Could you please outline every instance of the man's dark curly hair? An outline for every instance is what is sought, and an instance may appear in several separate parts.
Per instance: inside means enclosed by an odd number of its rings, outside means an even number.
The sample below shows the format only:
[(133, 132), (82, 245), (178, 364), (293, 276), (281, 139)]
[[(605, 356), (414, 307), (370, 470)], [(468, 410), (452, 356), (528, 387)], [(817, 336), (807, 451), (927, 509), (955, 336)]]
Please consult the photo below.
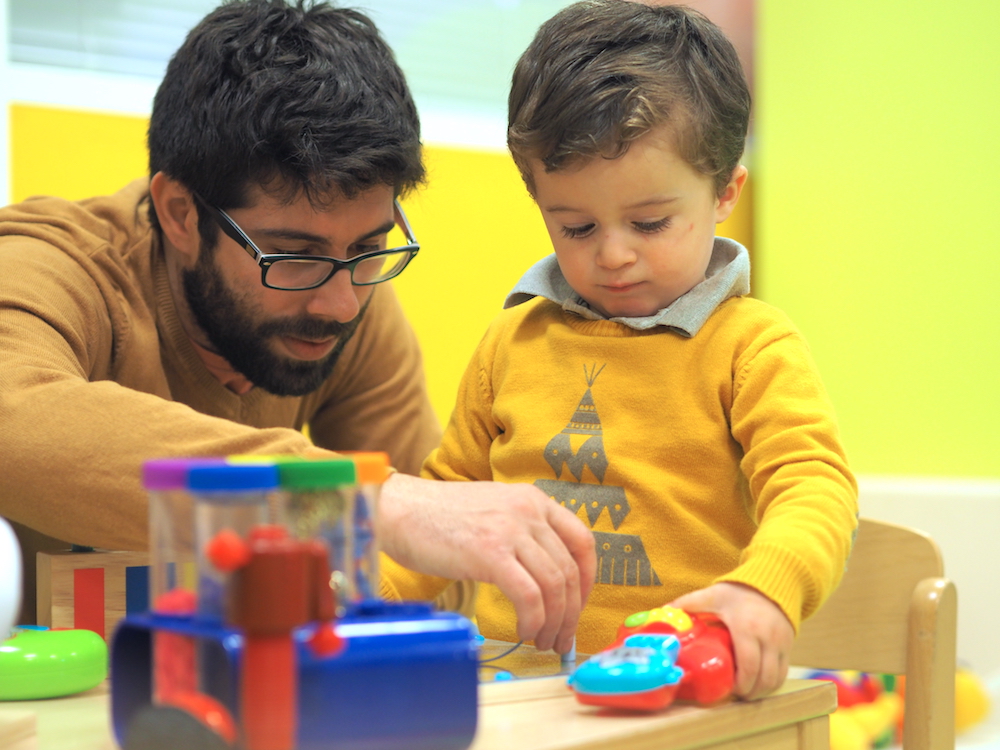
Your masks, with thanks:
[[(250, 188), (258, 186), (289, 201), (304, 193), (318, 207), (340, 194), (348, 198), (377, 185), (392, 185), (398, 196), (424, 181), (418, 114), (401, 69), (371, 20), (358, 11), (331, 7), (328, 3), (288, 2), (281, 0), (238, 0), (225, 3), (204, 18), (191, 32), (171, 60), (154, 100), (148, 135), (150, 175), (162, 171), (211, 204), (224, 209), (247, 206)], [(210, 218), (202, 216), (201, 233), (213, 245), (216, 233)], [(151, 222), (158, 227), (155, 210), (150, 203)]]

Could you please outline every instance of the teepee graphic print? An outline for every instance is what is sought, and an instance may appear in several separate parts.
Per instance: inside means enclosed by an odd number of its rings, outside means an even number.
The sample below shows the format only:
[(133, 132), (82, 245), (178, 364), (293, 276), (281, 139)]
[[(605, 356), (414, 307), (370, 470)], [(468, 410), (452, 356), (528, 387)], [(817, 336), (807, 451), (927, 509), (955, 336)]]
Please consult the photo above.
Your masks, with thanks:
[[(631, 511), (624, 487), (604, 485), (604, 480), (609, 463), (604, 447), (603, 430), (592, 391), (595, 381), (605, 367), (594, 364), (589, 370), (584, 366), (587, 389), (566, 426), (549, 441), (545, 448), (545, 459), (555, 474), (556, 479), (537, 479), (534, 484), (575, 513), (584, 508), (592, 529), (606, 510), (615, 531)], [(598, 555), (597, 583), (631, 586), (657, 586), (662, 585), (646, 553), (640, 536), (615, 532), (593, 531)], [(573, 478), (563, 479), (564, 473)]]

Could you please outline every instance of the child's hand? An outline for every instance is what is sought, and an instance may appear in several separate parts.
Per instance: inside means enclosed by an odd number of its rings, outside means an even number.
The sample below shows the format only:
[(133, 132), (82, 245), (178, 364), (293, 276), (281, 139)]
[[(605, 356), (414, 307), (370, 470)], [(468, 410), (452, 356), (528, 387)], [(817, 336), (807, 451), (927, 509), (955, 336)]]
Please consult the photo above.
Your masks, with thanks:
[(795, 636), (793, 627), (779, 607), (758, 591), (746, 585), (723, 582), (692, 592), (673, 601), (669, 605), (693, 612), (710, 612), (716, 614), (728, 627), (732, 637), (737, 670), (734, 691), (736, 695), (748, 699), (759, 698), (773, 691), (784, 682), (788, 669), (788, 658)]

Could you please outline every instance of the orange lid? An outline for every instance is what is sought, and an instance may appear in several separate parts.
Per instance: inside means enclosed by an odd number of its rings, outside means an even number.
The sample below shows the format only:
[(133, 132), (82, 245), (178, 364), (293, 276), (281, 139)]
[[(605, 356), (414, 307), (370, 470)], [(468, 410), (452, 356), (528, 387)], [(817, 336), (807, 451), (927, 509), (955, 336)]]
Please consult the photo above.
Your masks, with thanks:
[(343, 453), (355, 463), (357, 484), (381, 484), (388, 478), (390, 464), (388, 455), (383, 452), (343, 451)]

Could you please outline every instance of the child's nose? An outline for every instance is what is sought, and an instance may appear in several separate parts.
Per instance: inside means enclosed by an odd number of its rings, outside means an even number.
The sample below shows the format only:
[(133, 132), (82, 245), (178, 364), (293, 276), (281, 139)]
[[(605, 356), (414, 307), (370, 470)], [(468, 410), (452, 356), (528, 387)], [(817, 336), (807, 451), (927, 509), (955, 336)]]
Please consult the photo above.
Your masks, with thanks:
[(637, 256), (626, 238), (613, 232), (609, 232), (600, 237), (596, 260), (597, 264), (601, 267), (610, 270), (614, 270), (635, 262)]

